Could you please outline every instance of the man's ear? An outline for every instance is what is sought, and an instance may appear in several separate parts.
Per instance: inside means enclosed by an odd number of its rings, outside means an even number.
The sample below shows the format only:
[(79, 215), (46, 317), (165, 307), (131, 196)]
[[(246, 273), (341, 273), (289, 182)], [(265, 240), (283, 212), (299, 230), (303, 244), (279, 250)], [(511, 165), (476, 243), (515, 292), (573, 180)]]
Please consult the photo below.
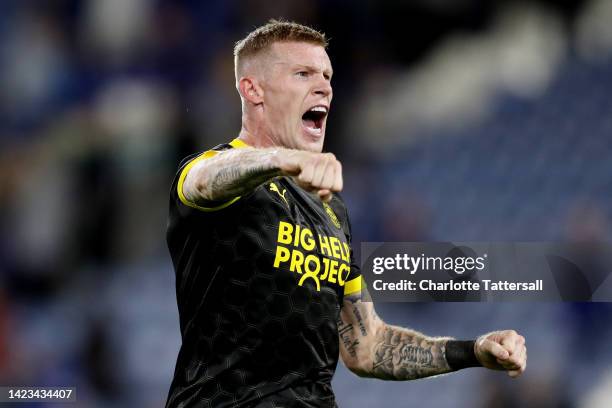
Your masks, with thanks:
[(251, 77), (241, 77), (239, 81), (238, 88), (240, 93), (243, 98), (249, 102), (254, 105), (258, 105), (263, 103), (263, 90), (256, 79)]

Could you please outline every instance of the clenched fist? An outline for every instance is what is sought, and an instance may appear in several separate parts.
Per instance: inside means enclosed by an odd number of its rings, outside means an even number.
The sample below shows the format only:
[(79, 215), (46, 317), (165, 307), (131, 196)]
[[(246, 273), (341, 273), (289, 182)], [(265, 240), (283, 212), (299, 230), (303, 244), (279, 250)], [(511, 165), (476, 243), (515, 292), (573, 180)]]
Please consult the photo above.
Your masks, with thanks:
[(342, 168), (341, 164), (332, 153), (314, 153), (305, 151), (291, 150), (283, 150), (277, 153), (277, 166), (284, 174), (292, 176), (301, 187), (309, 191), (316, 191), (322, 200), (328, 202), (332, 197), (332, 193), (341, 191), (343, 187), (343, 183)]
[(474, 349), (476, 357), (483, 366), (490, 369), (507, 371), (509, 376), (514, 378), (519, 376), (526, 370), (527, 354), (525, 342), (525, 338), (513, 330), (506, 330), (492, 332), (481, 336), (475, 341)]

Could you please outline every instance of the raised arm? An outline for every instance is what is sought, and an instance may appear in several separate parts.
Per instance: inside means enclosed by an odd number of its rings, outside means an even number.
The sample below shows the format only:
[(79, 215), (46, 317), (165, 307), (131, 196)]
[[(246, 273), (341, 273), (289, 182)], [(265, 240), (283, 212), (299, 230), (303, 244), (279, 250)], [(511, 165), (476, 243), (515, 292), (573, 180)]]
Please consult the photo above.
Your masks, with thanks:
[(316, 153), (280, 148), (259, 149), (253, 148), (241, 148), (221, 152), (204, 160), (200, 160), (189, 169), (183, 184), (183, 193), (188, 200), (196, 204), (204, 204), (211, 201), (223, 201), (249, 192), (267, 180), (279, 175), (286, 175), (295, 176), (299, 184), (306, 189), (318, 192), (322, 199), (327, 200), (331, 198), (331, 192), (341, 191), (343, 182), (340, 162), (330, 153)]
[(523, 337), (512, 330), (489, 333), (480, 337), (475, 341), (459, 341), (446, 337), (430, 337), (416, 331), (386, 324), (377, 316), (372, 302), (362, 301), (362, 294), (358, 293), (345, 297), (338, 324), (341, 356), (346, 366), (359, 376), (372, 377), (389, 380), (409, 380), (442, 374), (468, 367), (483, 366), (491, 369), (508, 371), (509, 376), (516, 377), (526, 369), (526, 350)]

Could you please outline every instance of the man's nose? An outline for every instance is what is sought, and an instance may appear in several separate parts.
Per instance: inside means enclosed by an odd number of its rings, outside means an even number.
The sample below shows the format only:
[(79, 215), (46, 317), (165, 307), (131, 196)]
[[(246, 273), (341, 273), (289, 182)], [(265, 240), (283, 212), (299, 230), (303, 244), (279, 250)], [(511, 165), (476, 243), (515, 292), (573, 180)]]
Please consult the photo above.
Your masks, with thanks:
[(332, 89), (330, 81), (324, 78), (321, 78), (321, 79), (314, 89), (314, 94), (326, 97), (332, 95)]

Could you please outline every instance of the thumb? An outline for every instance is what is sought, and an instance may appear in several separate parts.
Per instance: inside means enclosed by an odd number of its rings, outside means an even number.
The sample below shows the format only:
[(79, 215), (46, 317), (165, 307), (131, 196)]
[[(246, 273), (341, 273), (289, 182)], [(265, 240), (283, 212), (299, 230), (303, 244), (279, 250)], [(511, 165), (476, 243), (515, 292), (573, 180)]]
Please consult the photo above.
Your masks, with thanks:
[(332, 198), (332, 194), (330, 190), (328, 189), (323, 189), (318, 191), (318, 194), (321, 200), (325, 202), (330, 202)]
[(508, 370), (508, 374), (511, 378), (515, 378), (521, 375), (521, 371), (519, 370), (510, 370), (509, 372)]

